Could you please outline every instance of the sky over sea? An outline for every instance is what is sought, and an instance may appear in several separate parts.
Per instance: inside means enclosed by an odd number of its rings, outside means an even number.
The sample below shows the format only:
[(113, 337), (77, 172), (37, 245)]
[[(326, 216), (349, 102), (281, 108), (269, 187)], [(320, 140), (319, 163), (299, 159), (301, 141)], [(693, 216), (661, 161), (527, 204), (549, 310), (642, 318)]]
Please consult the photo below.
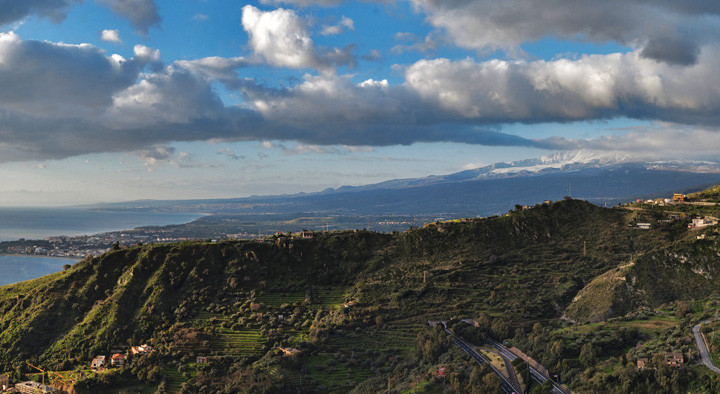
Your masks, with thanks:
[(720, 1), (611, 0), (418, 0), (374, 1), (308, 0), (30, 0), (1, 2), (0, 37), (0, 205), (61, 205), (120, 200), (211, 198), (318, 191), (330, 187), (373, 183), (391, 179), (443, 174), (490, 164), (582, 149), (599, 154), (623, 154), (645, 159), (718, 159), (720, 145)]

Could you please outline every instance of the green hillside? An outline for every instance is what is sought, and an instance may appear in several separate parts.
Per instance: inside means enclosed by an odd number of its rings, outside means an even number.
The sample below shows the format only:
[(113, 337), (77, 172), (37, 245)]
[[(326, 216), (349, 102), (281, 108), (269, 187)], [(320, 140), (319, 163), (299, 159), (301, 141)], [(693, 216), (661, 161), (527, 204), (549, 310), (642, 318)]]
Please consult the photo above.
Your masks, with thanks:
[[(25, 361), (59, 372), (87, 368), (93, 357), (148, 342), (157, 350), (149, 356), (135, 357), (126, 368), (87, 374), (75, 387), (78, 392), (110, 391), (122, 388), (197, 392), (278, 391), (346, 392), (353, 388), (373, 392), (382, 389), (408, 390), (420, 381), (430, 392), (436, 383), (429, 372), (438, 362), (450, 365), (468, 380), (451, 383), (457, 391), (480, 371), (456, 349), (426, 344), (433, 334), (425, 328), (428, 319), (473, 318), (486, 323), (486, 333), (499, 339), (512, 338), (543, 359), (545, 338), (527, 342), (530, 331), (537, 324), (559, 328), (568, 325), (559, 319), (564, 313), (574, 320), (596, 322), (635, 311), (636, 307), (707, 297), (714, 293), (718, 258), (716, 240), (699, 240), (676, 223), (653, 226), (649, 231), (630, 226), (645, 214), (618, 209), (604, 209), (583, 201), (569, 199), (495, 217), (435, 223), (401, 233), (383, 234), (364, 231), (317, 233), (311, 239), (272, 237), (262, 241), (189, 242), (137, 246), (87, 258), (61, 273), (0, 288), (0, 368), (17, 379), (29, 371)], [(651, 340), (657, 332), (651, 330), (638, 337), (628, 337), (617, 343), (628, 344)], [(571, 373), (583, 382), (578, 365), (549, 359)], [(567, 358), (577, 358), (581, 347), (577, 343), (565, 345)], [(210, 364), (196, 364), (196, 356), (208, 356)], [(280, 348), (300, 350), (294, 356), (285, 355)]]
[(575, 321), (585, 321), (596, 323), (612, 317), (622, 316), (634, 310), (643, 303), (643, 294), (637, 294), (634, 288), (628, 283), (627, 276), (632, 269), (632, 263), (609, 270), (594, 279), (577, 294), (565, 312), (566, 317)]

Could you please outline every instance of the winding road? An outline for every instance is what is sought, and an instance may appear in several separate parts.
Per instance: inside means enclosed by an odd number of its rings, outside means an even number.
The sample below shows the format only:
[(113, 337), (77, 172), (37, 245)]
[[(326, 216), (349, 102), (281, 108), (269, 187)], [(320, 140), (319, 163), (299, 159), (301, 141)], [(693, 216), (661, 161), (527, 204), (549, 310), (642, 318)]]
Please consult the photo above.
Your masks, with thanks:
[(708, 319), (703, 321), (692, 327), (692, 331), (694, 336), (701, 356), (701, 360), (704, 365), (709, 369), (719, 374), (720, 374), (720, 368), (714, 365), (713, 361), (709, 354), (708, 347), (703, 336), (700, 331), (700, 325), (718, 319), (716, 318), (714, 319)]

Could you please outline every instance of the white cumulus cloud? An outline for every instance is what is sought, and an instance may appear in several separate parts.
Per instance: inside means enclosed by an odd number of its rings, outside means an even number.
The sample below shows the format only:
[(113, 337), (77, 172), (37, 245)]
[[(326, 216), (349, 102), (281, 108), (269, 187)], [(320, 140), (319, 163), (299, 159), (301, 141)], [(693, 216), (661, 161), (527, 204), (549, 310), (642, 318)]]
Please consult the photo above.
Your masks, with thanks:
[(122, 43), (122, 41), (120, 38), (119, 34), (119, 30), (111, 30), (107, 29), (102, 31), (101, 36), (101, 40), (103, 41), (117, 43)]
[(249, 44), (258, 59), (274, 66), (293, 68), (312, 68), (325, 72), (333, 72), (336, 65), (354, 64), (353, 45), (345, 48), (316, 48), (309, 31), (307, 23), (292, 10), (280, 8), (272, 11), (262, 11), (252, 5), (246, 5), (243, 9), (242, 24), (249, 36)]
[(249, 43), (255, 54), (272, 65), (293, 68), (313, 68), (318, 66), (320, 62), (315, 53), (315, 48), (306, 24), (292, 10), (280, 9), (264, 12), (250, 5), (246, 5), (243, 9), (242, 24), (249, 35)]
[(151, 48), (140, 44), (136, 44), (133, 49), (134, 55), (137, 60), (147, 62), (156, 62), (160, 60), (160, 51), (157, 49)]

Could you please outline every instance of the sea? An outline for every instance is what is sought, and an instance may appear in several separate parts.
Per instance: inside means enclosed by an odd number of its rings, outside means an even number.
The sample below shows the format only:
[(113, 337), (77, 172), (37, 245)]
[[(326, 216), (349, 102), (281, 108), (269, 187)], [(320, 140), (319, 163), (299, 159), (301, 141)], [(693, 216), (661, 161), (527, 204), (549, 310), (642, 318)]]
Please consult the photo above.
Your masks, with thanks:
[[(127, 211), (115, 212), (88, 210), (76, 208), (0, 208), (0, 241), (8, 241), (22, 239), (44, 239), (50, 236), (64, 235), (73, 236), (127, 230), (143, 226), (156, 226), (187, 223), (202, 216), (201, 214), (185, 213), (160, 213)], [(34, 256), (0, 255), (0, 286), (36, 278), (61, 271), (64, 264), (72, 264), (80, 260)]]
[(0, 286), (24, 281), (37, 278), (57, 272), (62, 271), (65, 264), (73, 264), (80, 260), (74, 259), (56, 258), (50, 257), (32, 256), (0, 255)]
[(127, 230), (143, 226), (157, 226), (186, 223), (202, 216), (201, 214), (189, 213), (157, 213), (142, 211), (108, 211), (88, 210), (76, 208), (0, 208), (0, 241), (17, 240), (21, 238), (30, 239), (43, 239), (50, 236), (63, 235), (71, 236), (95, 234), (105, 232)]

